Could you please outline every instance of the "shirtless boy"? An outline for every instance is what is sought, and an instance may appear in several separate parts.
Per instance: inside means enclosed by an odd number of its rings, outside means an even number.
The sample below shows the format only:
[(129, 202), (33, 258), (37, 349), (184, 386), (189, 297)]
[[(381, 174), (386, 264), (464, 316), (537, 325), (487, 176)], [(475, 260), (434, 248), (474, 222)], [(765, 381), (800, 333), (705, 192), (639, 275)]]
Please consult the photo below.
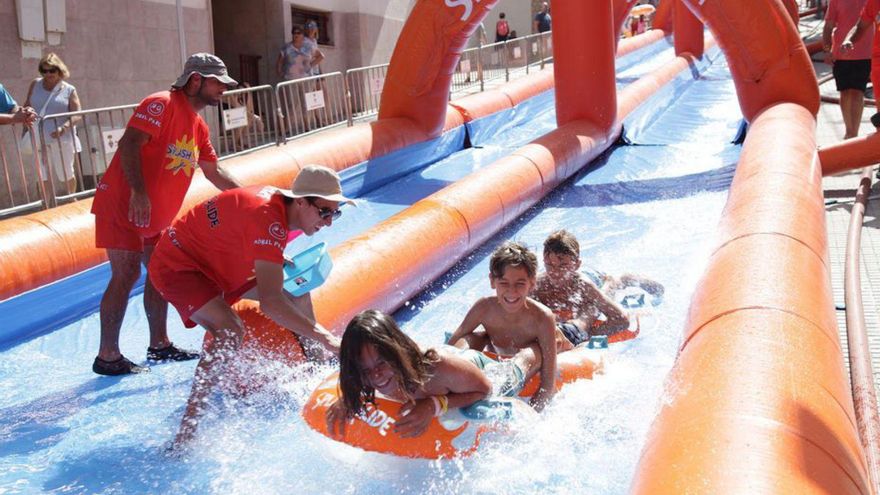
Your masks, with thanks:
[[(540, 387), (529, 403), (539, 412), (555, 394), (556, 358), (556, 333), (554, 316), (546, 306), (528, 297), (536, 284), (537, 256), (521, 244), (508, 241), (495, 250), (490, 259), (490, 285), (496, 292), (494, 296), (479, 299), (468, 312), (463, 321), (450, 338), (448, 344), (481, 350), (487, 345), (501, 356), (514, 356), (515, 359), (533, 363), (530, 370), (523, 370), (523, 381), (527, 380), (535, 373), (540, 372)], [(480, 326), (484, 328), (486, 333), (475, 331)], [(522, 358), (528, 354), (535, 354), (527, 359)]]
[[(548, 236), (544, 244), (543, 257), (546, 271), (538, 275), (533, 297), (550, 308), (556, 317), (558, 331), (566, 338), (558, 340), (558, 351), (564, 351), (589, 340), (592, 335), (611, 335), (630, 328), (630, 320), (623, 308), (612, 300), (609, 293), (628, 286), (637, 285), (654, 295), (662, 295), (664, 288), (659, 283), (628, 274), (618, 279), (603, 275), (594, 280), (581, 272), (580, 247), (575, 236), (563, 229)], [(600, 314), (606, 318), (600, 325), (596, 325)]]

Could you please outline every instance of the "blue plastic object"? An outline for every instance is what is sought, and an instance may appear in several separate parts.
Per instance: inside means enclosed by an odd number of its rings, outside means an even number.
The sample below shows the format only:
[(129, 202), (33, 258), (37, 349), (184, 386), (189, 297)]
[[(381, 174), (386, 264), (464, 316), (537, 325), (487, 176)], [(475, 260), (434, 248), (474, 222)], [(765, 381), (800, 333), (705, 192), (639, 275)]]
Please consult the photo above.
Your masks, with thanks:
[(624, 297), (621, 303), (622, 307), (630, 309), (635, 308), (641, 308), (645, 306), (645, 294), (641, 293), (637, 294), (630, 294)]
[(592, 349), (601, 348), (601, 349), (608, 348), (608, 337), (604, 335), (596, 335), (591, 337), (587, 345), (588, 348)]
[(469, 419), (476, 420), (509, 420), (513, 415), (513, 405), (509, 399), (483, 399), (467, 407), (460, 409), (463, 416)]
[(284, 265), (285, 279), (283, 288), (295, 296), (301, 296), (322, 285), (332, 269), (332, 261), (323, 241), (296, 255)]

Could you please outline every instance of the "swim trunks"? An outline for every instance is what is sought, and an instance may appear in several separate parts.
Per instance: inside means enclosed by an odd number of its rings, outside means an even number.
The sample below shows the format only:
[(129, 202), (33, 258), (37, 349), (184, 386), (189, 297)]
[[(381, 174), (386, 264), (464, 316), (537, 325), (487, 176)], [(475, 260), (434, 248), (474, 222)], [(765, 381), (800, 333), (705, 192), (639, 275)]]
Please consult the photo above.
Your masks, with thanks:
[(589, 333), (582, 331), (576, 324), (569, 322), (557, 322), (556, 325), (562, 334), (575, 346), (577, 346), (584, 342), (588, 342), (590, 339)]
[(456, 352), (460, 356), (470, 360), (479, 368), (480, 368), (489, 379), (492, 384), (492, 395), (497, 396), (512, 397), (518, 395), (524, 386), (524, 371), (511, 360), (503, 360), (497, 361), (491, 358), (479, 351), (472, 349), (462, 349), (456, 348)]

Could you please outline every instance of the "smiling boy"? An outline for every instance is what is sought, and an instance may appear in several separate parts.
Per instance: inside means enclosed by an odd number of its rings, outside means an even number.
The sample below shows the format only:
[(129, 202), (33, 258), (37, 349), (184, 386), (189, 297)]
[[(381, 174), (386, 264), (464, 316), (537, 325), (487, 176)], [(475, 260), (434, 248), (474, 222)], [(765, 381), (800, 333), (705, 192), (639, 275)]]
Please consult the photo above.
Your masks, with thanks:
[[(501, 356), (516, 356), (522, 353), (534, 353), (534, 357), (529, 358), (537, 364), (530, 370), (520, 370), (523, 381), (536, 372), (540, 371), (540, 387), (529, 403), (539, 412), (555, 394), (556, 358), (556, 341), (555, 320), (553, 314), (546, 306), (528, 297), (535, 285), (538, 265), (536, 255), (523, 245), (508, 241), (496, 249), (490, 258), (490, 283), (495, 292), (495, 296), (480, 298), (468, 312), (463, 321), (450, 338), (448, 344), (463, 348), (470, 347), (481, 351), (487, 343)], [(485, 338), (481, 332), (473, 333), (481, 325), (485, 330)]]
[[(589, 340), (592, 335), (611, 335), (627, 330), (630, 326), (630, 319), (625, 310), (612, 299), (611, 295), (617, 290), (632, 286), (640, 287), (656, 297), (661, 297), (665, 289), (660, 283), (632, 274), (626, 274), (618, 278), (598, 273), (595, 279), (581, 272), (580, 247), (577, 238), (566, 230), (560, 230), (551, 234), (544, 242), (543, 259), (546, 271), (538, 275), (532, 296), (551, 309), (556, 317), (558, 331), (564, 338), (557, 338), (558, 351), (562, 352)], [(598, 319), (601, 314), (605, 320)]]

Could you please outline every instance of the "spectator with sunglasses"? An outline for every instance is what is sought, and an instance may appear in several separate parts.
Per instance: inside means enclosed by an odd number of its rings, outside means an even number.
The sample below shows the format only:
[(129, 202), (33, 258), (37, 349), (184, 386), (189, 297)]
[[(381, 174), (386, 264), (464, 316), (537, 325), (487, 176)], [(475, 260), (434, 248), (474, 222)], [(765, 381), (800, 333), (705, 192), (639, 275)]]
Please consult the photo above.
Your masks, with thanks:
[(305, 32), (303, 28), (296, 26), (292, 28), (292, 41), (283, 46), (276, 61), (276, 70), (279, 76), (288, 81), (308, 77), (314, 74), (318, 66), (324, 60), (324, 55), (315, 43), (305, 36)]
[(194, 436), (205, 398), (219, 378), (241, 342), (245, 332), (244, 324), (230, 305), (242, 298), (259, 300), (261, 311), (279, 325), (302, 337), (312, 339), (334, 355), (338, 355), (340, 340), (316, 321), (309, 293), (297, 298), (284, 290), (284, 250), (289, 240), (301, 234), (310, 236), (340, 217), (342, 204), (354, 202), (342, 194), (339, 176), (326, 166), (310, 165), (299, 172), (290, 191), (258, 186), (226, 191), (199, 205), (173, 223), (158, 242), (149, 265), (150, 280), (163, 297), (176, 308), (187, 327), (202, 326), (213, 335), (214, 345), (198, 364), (191, 394), (175, 444), (182, 447)]
[(77, 182), (74, 169), (76, 154), (81, 151), (81, 143), (76, 134), (75, 126), (82, 118), (78, 116), (72, 117), (44, 119), (48, 115), (80, 111), (81, 104), (75, 87), (65, 81), (71, 74), (59, 56), (54, 53), (48, 53), (38, 62), (38, 72), (42, 75), (31, 82), (24, 106), (37, 109), (37, 117), (41, 120), (42, 132), (37, 131), (38, 143), (42, 143), (42, 149), (46, 154), (40, 162), (42, 180), (47, 191), (55, 191), (57, 196), (75, 193)]

